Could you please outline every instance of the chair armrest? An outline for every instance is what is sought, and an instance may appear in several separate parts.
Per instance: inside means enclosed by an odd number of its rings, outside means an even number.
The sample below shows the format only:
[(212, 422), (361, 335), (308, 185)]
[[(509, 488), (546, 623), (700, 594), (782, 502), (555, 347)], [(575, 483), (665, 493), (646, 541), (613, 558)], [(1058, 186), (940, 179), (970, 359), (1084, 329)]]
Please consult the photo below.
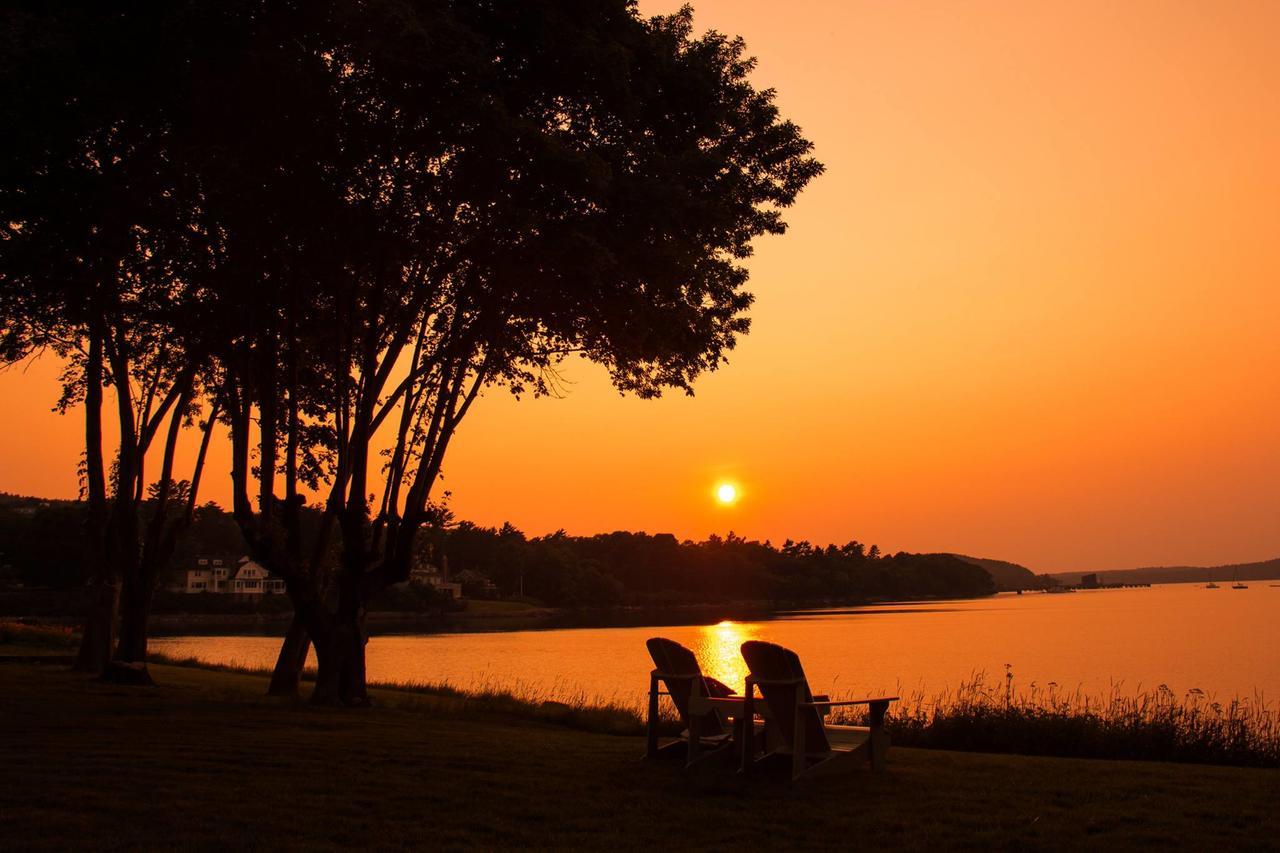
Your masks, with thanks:
[(755, 685), (772, 686), (793, 686), (807, 683), (807, 679), (803, 677), (790, 679), (778, 679), (756, 678), (750, 678), (751, 683)]
[(852, 700), (834, 701), (816, 701), (804, 703), (798, 703), (803, 707), (830, 707), (880, 703), (887, 703), (896, 701), (900, 698), (895, 696), (893, 697), (882, 697)]
[(720, 708), (734, 710), (738, 710), (742, 709), (744, 702), (743, 697), (695, 697), (691, 700), (691, 704), (695, 703), (702, 708)]

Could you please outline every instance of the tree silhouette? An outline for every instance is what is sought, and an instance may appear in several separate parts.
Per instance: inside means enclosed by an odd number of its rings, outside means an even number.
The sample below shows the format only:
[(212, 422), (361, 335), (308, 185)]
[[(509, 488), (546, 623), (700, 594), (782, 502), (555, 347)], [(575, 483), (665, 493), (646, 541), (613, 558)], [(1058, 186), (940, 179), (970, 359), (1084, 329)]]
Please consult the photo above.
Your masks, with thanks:
[[(564, 359), (580, 356), (605, 366), (619, 391), (649, 398), (671, 388), (690, 393), (696, 377), (719, 366), (749, 325), (745, 267), (754, 237), (785, 230), (781, 212), (821, 169), (796, 126), (780, 118), (770, 90), (755, 89), (743, 42), (713, 32), (695, 36), (690, 10), (644, 20), (627, 0), (477, 3), (436, 0), (333, 0), (315, 3), (188, 0), (147, 16), (130, 7), (49, 12), (41, 34), (73, 33), (40, 56), (48, 67), (81, 49), (86, 34), (101, 25), (107, 36), (97, 55), (130, 54), (110, 80), (89, 84), (95, 66), (78, 59), (53, 77), (68, 86), (57, 122), (41, 123), (42, 98), (16, 99), (10, 113), (38, 124), (44, 141), (23, 149), (18, 181), (5, 177), (6, 239), (2, 303), (14, 353), (44, 344), (38, 316), (56, 317), (86, 403), (91, 516), (107, 492), (92, 434), (103, 386), (115, 383), (122, 434), (114, 543), (137, 542), (146, 448), (164, 421), (172, 437), (201, 400), (228, 426), (232, 447), (233, 513), (255, 558), (284, 578), (297, 615), (280, 657), (274, 688), (292, 691), (310, 642), (319, 664), (315, 701), (365, 702), (364, 609), (378, 590), (407, 578), (451, 439), (486, 387), (528, 395), (548, 392)], [(80, 257), (47, 304), (38, 292), (37, 257)], [(314, 535), (304, 536), (299, 514), (308, 487), (321, 491), (325, 516)], [(146, 590), (152, 571), (117, 549), (112, 564)], [(587, 560), (576, 588), (607, 596), (615, 587)], [(131, 661), (145, 646), (145, 617), (122, 645)], [(61, 181), (90, 186), (49, 192), (50, 163)], [(142, 594), (125, 611), (146, 613)], [(170, 541), (154, 527), (143, 541)], [(167, 460), (159, 482), (174, 479)]]
[[(12, 130), (0, 182), (0, 356), (9, 362), (49, 348), (66, 360), (60, 408), (83, 402), (85, 413), (86, 562), (92, 591), (78, 663), (79, 668), (99, 672), (110, 658), (117, 605), (123, 591), (125, 619), (116, 658), (141, 665), (145, 662), (146, 616), (152, 585), (174, 537), (162, 534), (169, 493), (162, 485), (153, 502), (158, 508), (145, 535), (139, 525), (148, 454), (160, 436), (163, 457), (160, 483), (171, 481), (175, 447), (182, 424), (193, 417), (201, 391), (202, 358), (187, 345), (186, 287), (154, 247), (155, 236), (176, 225), (175, 173), (168, 161), (165, 116), (174, 92), (163, 85), (162, 35), (153, 18), (122, 17), (109, 8), (70, 3), (53, 8), (10, 6), (2, 20), (7, 46), (14, 48), (5, 59), (0, 116)], [(103, 407), (107, 389), (114, 398), (118, 445), (113, 455), (104, 448)]]

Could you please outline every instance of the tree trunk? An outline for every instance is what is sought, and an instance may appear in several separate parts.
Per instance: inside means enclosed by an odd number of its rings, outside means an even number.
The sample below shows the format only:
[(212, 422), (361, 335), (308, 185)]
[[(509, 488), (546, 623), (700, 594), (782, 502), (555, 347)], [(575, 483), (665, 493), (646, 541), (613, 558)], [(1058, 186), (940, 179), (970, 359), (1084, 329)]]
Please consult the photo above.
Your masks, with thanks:
[(369, 702), (366, 686), (365, 653), (366, 638), (360, 621), (348, 619), (337, 622), (331, 637), (324, 641), (315, 640), (314, 644), (317, 658), (317, 678), (310, 702), (317, 705), (339, 705), (351, 707), (367, 706)]
[(115, 632), (115, 624), (120, 593), (119, 585), (107, 579), (100, 578), (88, 587), (86, 615), (81, 643), (73, 669), (77, 671), (98, 674), (104, 672), (111, 658)]
[(138, 567), (127, 577), (121, 603), (121, 629), (114, 660), (104, 673), (104, 679), (113, 682), (150, 686), (154, 684), (147, 669), (148, 623), (153, 596), (152, 585), (145, 576), (144, 568)]
[(316, 680), (309, 702), (315, 705), (341, 705), (341, 697), (339, 672), (341, 667), (341, 657), (339, 644), (336, 636), (325, 638), (313, 638), (313, 644), (315, 649), (317, 664)]
[(367, 637), (363, 606), (351, 628), (351, 650), (347, 657), (343, 671), (343, 701), (345, 705), (359, 707), (368, 706), (370, 702), (367, 692), (367, 683), (366, 660)]
[(295, 697), (299, 695), (301, 676), (305, 666), (311, 644), (310, 636), (301, 617), (295, 613), (283, 641), (268, 689), (268, 696)]
[(85, 532), (85, 564), (88, 569), (85, 620), (80, 648), (73, 668), (78, 671), (100, 674), (111, 659), (120, 589), (116, 579), (111, 575), (106, 552), (107, 501), (103, 458), (101, 413), (103, 402), (103, 338), (100, 322), (93, 322), (90, 328), (90, 342), (85, 374), (85, 470), (88, 504)]

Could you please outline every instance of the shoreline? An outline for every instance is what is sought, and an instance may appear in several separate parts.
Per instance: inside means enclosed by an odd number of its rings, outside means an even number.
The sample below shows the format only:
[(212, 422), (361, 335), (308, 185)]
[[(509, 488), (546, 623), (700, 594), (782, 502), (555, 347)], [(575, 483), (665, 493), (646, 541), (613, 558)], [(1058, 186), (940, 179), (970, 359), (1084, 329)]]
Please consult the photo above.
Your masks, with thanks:
[[(800, 614), (816, 615), (865, 608), (873, 610), (896, 605), (904, 606), (990, 599), (1013, 591), (998, 591), (988, 595), (965, 597), (869, 598), (842, 600), (804, 601), (739, 601), (724, 603), (568, 608), (536, 607), (489, 609), (493, 604), (506, 605), (512, 602), (473, 600), (484, 609), (447, 612), (369, 611), (366, 623), (370, 636), (387, 635), (492, 633), (567, 629), (657, 627), (713, 624), (723, 621), (764, 621)], [(148, 636), (157, 637), (204, 636), (258, 636), (283, 637), (293, 615), (291, 610), (269, 613), (152, 613)], [(20, 614), (0, 614), (0, 618), (77, 629), (83, 620), (77, 615), (40, 613)]]
[[(816, 613), (962, 600), (967, 601), (993, 597), (1000, 593), (969, 598), (939, 597), (904, 599), (865, 599), (831, 602), (774, 602), (746, 601), (710, 604), (625, 606), (581, 608), (530, 607), (522, 609), (420, 613), (372, 610), (365, 619), (370, 636), (387, 635), (485, 633), (570, 629), (657, 627), (713, 624), (723, 621), (765, 621), (800, 613)], [(153, 614), (150, 635), (156, 637), (220, 635), (233, 628), (232, 633), (260, 636), (283, 636), (292, 616), (292, 611), (276, 614)]]
[[(486, 633), (589, 628), (660, 627), (713, 624), (723, 621), (765, 621), (793, 614), (928, 603), (993, 597), (998, 594), (959, 599), (947, 597), (806, 602), (776, 602), (746, 601), (715, 604), (665, 605), (577, 608), (526, 607), (518, 609), (488, 609), (421, 613), (397, 611), (370, 611), (365, 621), (370, 635)], [(273, 613), (152, 613), (149, 624), (149, 637), (205, 636), (260, 636), (283, 637), (292, 618), (292, 610)], [(82, 618), (72, 615), (5, 614), (0, 618), (75, 629), (81, 626)]]
[[(432, 613), (377, 611), (366, 614), (366, 625), (370, 635), (452, 634), (457, 633), (497, 633), (575, 628), (633, 627), (698, 624), (730, 618), (754, 620), (772, 618), (773, 610), (750, 607), (700, 605), (676, 608), (573, 609), (536, 607), (516, 610)], [(279, 614), (160, 614), (153, 616), (151, 637), (204, 636), (231, 633), (238, 635), (283, 636), (292, 617), (291, 611)]]

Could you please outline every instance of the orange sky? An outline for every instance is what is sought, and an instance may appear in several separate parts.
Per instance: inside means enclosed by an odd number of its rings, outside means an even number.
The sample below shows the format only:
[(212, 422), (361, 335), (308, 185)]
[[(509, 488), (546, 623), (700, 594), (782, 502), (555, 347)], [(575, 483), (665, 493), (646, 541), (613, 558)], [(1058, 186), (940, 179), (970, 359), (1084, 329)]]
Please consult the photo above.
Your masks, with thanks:
[[(445, 481), (458, 516), (494, 525), (508, 519), (530, 533), (643, 529), (699, 538), (731, 529), (751, 537), (875, 542), (888, 550), (950, 550), (1014, 560), (1039, 570), (1230, 562), (1280, 556), (1280, 141), (1279, 4), (1240, 2), (791, 2), (700, 0), (697, 24), (743, 35), (760, 60), (757, 81), (777, 88), (782, 111), (802, 126), (828, 168), (790, 213), (790, 234), (761, 241), (751, 265), (754, 327), (723, 370), (701, 381), (695, 399), (621, 400), (594, 366), (571, 363), (569, 397), (515, 402), (495, 392), (477, 403), (450, 451)], [(56, 366), (50, 362), (0, 373), (5, 441), (0, 448), (0, 490), (74, 496), (81, 422), (51, 414)], [(732, 509), (716, 506), (711, 490), (720, 477), (740, 482), (744, 499)], [(225, 502), (225, 451), (210, 471), (208, 496)], [(645, 13), (669, 11), (678, 3), (647, 1)]]

